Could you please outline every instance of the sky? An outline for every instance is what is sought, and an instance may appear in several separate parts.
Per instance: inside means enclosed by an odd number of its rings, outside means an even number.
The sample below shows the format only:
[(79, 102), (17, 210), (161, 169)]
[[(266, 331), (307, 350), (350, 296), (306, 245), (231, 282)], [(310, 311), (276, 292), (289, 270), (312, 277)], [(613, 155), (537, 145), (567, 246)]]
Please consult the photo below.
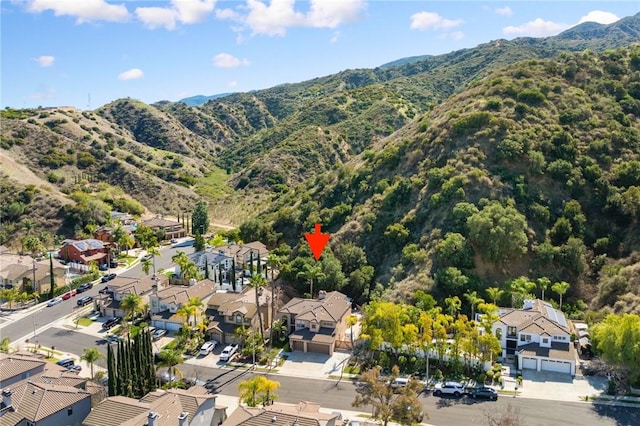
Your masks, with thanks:
[(81, 110), (95, 109), (120, 98), (130, 97), (149, 104), (162, 100), (177, 101), (185, 97), (257, 90), (322, 77), (348, 69), (373, 68), (404, 57), (441, 54), (495, 40), (529, 36), (538, 37), (551, 36), (587, 20), (607, 24), (640, 11), (639, 1), (488, 1), (270, 0), (223, 1), (211, 0), (112, 1), (108, 0), (0, 0), (0, 66), (0, 107), (25, 108), (60, 106), (73, 106)]

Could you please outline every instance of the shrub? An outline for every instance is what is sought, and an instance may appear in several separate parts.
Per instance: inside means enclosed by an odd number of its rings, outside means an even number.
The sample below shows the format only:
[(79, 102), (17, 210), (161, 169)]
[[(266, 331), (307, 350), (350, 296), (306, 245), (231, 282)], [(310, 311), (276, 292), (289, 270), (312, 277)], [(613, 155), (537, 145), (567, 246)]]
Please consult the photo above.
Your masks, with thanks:
[(534, 89), (524, 89), (518, 94), (516, 99), (521, 102), (534, 106), (541, 104), (546, 98), (544, 94), (538, 90)]

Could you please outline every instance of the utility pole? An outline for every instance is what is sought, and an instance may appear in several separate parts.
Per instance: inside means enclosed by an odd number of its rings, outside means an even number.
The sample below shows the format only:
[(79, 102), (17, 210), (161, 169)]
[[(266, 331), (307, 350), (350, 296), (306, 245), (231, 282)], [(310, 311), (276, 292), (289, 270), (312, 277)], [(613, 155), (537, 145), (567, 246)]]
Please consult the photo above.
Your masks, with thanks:
[(37, 287), (36, 278), (36, 260), (34, 257), (33, 262), (33, 291), (35, 292), (39, 292)]

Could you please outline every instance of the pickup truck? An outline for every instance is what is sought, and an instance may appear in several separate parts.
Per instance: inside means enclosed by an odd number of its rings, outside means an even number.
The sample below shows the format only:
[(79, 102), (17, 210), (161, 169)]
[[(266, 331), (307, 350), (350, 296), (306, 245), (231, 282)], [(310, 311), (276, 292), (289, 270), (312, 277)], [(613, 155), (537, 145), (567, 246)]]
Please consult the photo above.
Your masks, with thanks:
[(224, 348), (220, 356), (220, 361), (224, 361), (227, 362), (237, 353), (238, 347), (237, 343), (233, 345), (229, 345)]

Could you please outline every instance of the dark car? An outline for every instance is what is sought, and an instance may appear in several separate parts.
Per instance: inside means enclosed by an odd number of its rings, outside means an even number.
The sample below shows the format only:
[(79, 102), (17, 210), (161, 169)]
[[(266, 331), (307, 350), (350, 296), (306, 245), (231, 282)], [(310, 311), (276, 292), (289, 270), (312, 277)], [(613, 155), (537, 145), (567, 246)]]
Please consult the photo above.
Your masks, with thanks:
[(81, 285), (76, 289), (77, 293), (81, 293), (90, 289), (94, 286), (93, 285), (92, 283), (86, 283)]
[(114, 317), (114, 318), (109, 319), (103, 323), (102, 329), (103, 328), (108, 330), (121, 322), (122, 318), (118, 317)]
[(494, 400), (494, 401), (498, 399), (498, 393), (495, 389), (488, 387), (482, 387), (480, 388), (476, 388), (469, 391), (468, 395), (472, 398), (480, 398)]
[(117, 268), (118, 266), (118, 262), (115, 260), (111, 260), (109, 264), (110, 268)]
[(102, 275), (101, 282), (103, 282), (104, 283), (114, 279), (115, 277), (116, 279), (116, 274), (114, 273), (110, 273), (103, 276)]
[(77, 305), (80, 306), (84, 306), (91, 303), (93, 301), (93, 297), (91, 296), (86, 296), (79, 298), (77, 301)]

